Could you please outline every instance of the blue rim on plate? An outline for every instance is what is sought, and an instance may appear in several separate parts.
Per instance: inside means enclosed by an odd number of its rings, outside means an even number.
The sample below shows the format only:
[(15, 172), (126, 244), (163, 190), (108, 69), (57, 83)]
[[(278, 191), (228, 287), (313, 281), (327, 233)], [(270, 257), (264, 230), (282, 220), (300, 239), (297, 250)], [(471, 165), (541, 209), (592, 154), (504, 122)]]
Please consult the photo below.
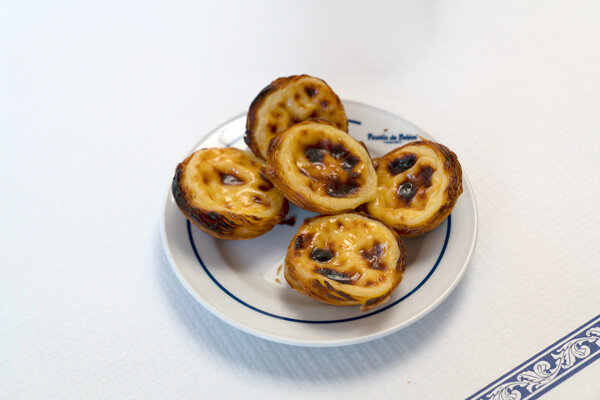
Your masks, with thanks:
[[(177, 277), (190, 294), (210, 312), (236, 328), (267, 340), (294, 345), (317, 347), (342, 346), (370, 341), (397, 331), (417, 321), (436, 307), (451, 293), (463, 276), (472, 255), (477, 235), (477, 211), (474, 197), (468, 178), (463, 174), (466, 195), (446, 221), (446, 227), (440, 226), (435, 235), (437, 254), (426, 252), (412, 261), (419, 263), (418, 275), (411, 275), (410, 285), (403, 292), (401, 286), (396, 298), (378, 308), (365, 313), (310, 312), (302, 315), (288, 314), (289, 302), (281, 302), (277, 290), (270, 290), (265, 293), (256, 293), (234, 280), (230, 281), (228, 273), (222, 276), (216, 266), (221, 264), (219, 257), (191, 223), (182, 219), (169, 190), (165, 202), (164, 215), (161, 231), (167, 255)], [(395, 114), (358, 102), (348, 100), (344, 102), (348, 113), (358, 118), (347, 121), (357, 130), (355, 134), (383, 154), (389, 145), (398, 146), (421, 137), (430, 138), (427, 133)], [(211, 131), (194, 146), (193, 150), (207, 146), (243, 146), (240, 142), (245, 125), (245, 115), (240, 114)], [(256, 279), (271, 281), (275, 259), (268, 258), (269, 270), (260, 270), (259, 253), (253, 252), (254, 266), (258, 274), (249, 276), (249, 280)], [(270, 310), (262, 300), (276, 301), (276, 308)], [(283, 284), (275, 278), (275, 283)], [(211, 261), (215, 257), (216, 265)]]
[(439, 255), (436, 261), (431, 269), (422, 281), (413, 289), (408, 293), (392, 303), (386, 306), (367, 314), (357, 316), (348, 318), (333, 320), (307, 320), (291, 318), (282, 316), (265, 311), (249, 304), (235, 295), (223, 286), (211, 273), (204, 263), (196, 248), (192, 233), (190, 221), (187, 219), (187, 230), (190, 243), (196, 258), (206, 273), (217, 286), (229, 296), (239, 303), (255, 311), (265, 315), (287, 321), (312, 324), (325, 324), (346, 322), (365, 318), (382, 312), (398, 304), (410, 296), (422, 287), (425, 282), (429, 279), (436, 269), (443, 257), (450, 237), (451, 227), (451, 214), (447, 219), (447, 229), (443, 245)]

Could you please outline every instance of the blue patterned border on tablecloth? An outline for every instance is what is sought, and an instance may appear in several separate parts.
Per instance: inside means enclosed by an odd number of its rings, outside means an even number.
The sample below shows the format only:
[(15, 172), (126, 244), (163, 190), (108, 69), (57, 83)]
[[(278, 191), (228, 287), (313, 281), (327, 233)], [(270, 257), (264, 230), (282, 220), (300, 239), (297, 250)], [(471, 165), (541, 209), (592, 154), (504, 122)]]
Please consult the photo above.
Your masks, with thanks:
[(600, 314), (588, 322), (542, 351), (468, 398), (467, 400), (531, 400), (537, 398), (573, 375), (600, 357)]

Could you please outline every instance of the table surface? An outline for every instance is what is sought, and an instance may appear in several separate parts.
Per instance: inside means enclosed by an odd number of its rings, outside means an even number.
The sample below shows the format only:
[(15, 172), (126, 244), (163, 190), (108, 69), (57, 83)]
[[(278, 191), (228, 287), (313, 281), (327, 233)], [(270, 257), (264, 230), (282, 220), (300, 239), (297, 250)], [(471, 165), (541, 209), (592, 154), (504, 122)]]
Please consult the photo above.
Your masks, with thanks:
[[(0, 180), (4, 193), (0, 206), (0, 398), (242, 398), (252, 399), (359, 398), (462, 399), (479, 392), (525, 361), (581, 326), (584, 339), (565, 350), (535, 372), (545, 383), (532, 386), (533, 395), (551, 399), (598, 399), (600, 364), (592, 359), (600, 344), (597, 331), (583, 326), (600, 313), (598, 179), (594, 177), (600, 169), (600, 7), (598, 2), (507, 1), (302, 2), (124, 2), (4, 3), (0, 8)], [(365, 102), (403, 116), (455, 151), (474, 188), (479, 210), (479, 238), (469, 269), (457, 289), (436, 310), (404, 330), (374, 342), (341, 348), (302, 348), (272, 343), (243, 333), (220, 321), (192, 299), (172, 273), (160, 240), (160, 225), (164, 196), (176, 164), (207, 131), (245, 110), (261, 88), (277, 77), (305, 72), (326, 79), (342, 98)], [(564, 378), (548, 377), (559, 368)], [(550, 380), (552, 389), (541, 393)]]

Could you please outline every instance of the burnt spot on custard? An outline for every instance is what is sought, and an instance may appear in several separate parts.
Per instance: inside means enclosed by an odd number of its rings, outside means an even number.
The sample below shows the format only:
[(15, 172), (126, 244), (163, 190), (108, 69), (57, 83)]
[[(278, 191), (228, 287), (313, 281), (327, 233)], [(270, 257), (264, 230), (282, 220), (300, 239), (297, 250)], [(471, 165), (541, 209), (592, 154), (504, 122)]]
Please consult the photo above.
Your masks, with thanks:
[(388, 167), (390, 174), (395, 175), (399, 174), (411, 168), (415, 164), (417, 160), (417, 156), (411, 153), (394, 159), (388, 163)]
[(376, 242), (372, 248), (368, 249), (361, 249), (360, 254), (368, 263), (370, 268), (377, 270), (385, 270), (386, 268), (385, 264), (382, 263), (381, 259), (383, 255), (385, 250), (385, 246), (383, 244)]
[(327, 108), (329, 105), (329, 101), (326, 99), (325, 99), (321, 101), (320, 104), (323, 109), (327, 109)]
[(397, 191), (398, 196), (404, 203), (409, 204), (416, 194), (421, 188), (426, 189), (431, 186), (431, 178), (435, 170), (430, 166), (422, 166), (416, 173), (407, 175), (407, 179), (398, 186)]
[(311, 98), (315, 96), (318, 92), (320, 90), (316, 87), (312, 86), (306, 86), (304, 89), (307, 96)]
[(328, 262), (334, 257), (334, 253), (331, 250), (327, 249), (314, 248), (311, 253), (310, 256), (311, 259), (317, 262), (323, 263)]
[(358, 182), (352, 177), (344, 181), (337, 176), (328, 176), (325, 180), (325, 191), (329, 197), (338, 198), (342, 198), (354, 194), (359, 190), (360, 186)]
[(348, 284), (352, 284), (356, 282), (360, 277), (360, 273), (356, 272), (352, 274), (335, 270), (335, 269), (319, 267), (314, 270), (314, 272), (334, 281), (341, 283)]
[(354, 155), (343, 146), (341, 144), (337, 144), (332, 146), (331, 153), (334, 158), (340, 161), (340, 164), (343, 169), (349, 171), (353, 169), (360, 161), (358, 157)]
[(340, 165), (344, 170), (351, 171), (360, 161), (360, 159), (349, 151), (346, 147), (339, 143), (333, 144), (328, 138), (317, 142), (316, 144), (307, 146), (304, 151), (306, 158), (313, 163), (322, 163), (326, 154), (329, 153), (335, 160), (339, 161)]
[(414, 174), (408, 175), (409, 179), (417, 186), (422, 187), (427, 187), (431, 186), (431, 178), (435, 170), (430, 166), (425, 166), (420, 168), (418, 172)]
[(310, 233), (306, 234), (299, 234), (294, 242), (294, 249), (299, 250), (304, 248), (309, 244), (311, 243), (314, 236), (314, 233)]
[(220, 179), (222, 184), (225, 185), (229, 185), (233, 186), (242, 185), (246, 182), (245, 181), (236, 175), (232, 173), (224, 173), (219, 171)]
[[(355, 155), (344, 146), (338, 143), (334, 144), (329, 139), (323, 139), (314, 144), (304, 147), (304, 154), (307, 160), (311, 163), (320, 166), (324, 165), (326, 155), (330, 155), (344, 171), (348, 172), (347, 176), (341, 176), (333, 174), (317, 177), (312, 178), (323, 183), (325, 192), (329, 196), (335, 198), (340, 198), (355, 194), (360, 189), (360, 184), (358, 181), (361, 175), (353, 169), (360, 163), (360, 158)], [(306, 176), (311, 176), (308, 172), (301, 167), (299, 172)]]
[(321, 148), (310, 146), (312, 147), (307, 147), (304, 152), (307, 159), (312, 163), (322, 163), (325, 155), (325, 150)]
[(398, 196), (406, 203), (410, 202), (414, 196), (416, 192), (416, 188), (413, 184), (412, 182), (408, 181), (399, 185), (397, 192)]

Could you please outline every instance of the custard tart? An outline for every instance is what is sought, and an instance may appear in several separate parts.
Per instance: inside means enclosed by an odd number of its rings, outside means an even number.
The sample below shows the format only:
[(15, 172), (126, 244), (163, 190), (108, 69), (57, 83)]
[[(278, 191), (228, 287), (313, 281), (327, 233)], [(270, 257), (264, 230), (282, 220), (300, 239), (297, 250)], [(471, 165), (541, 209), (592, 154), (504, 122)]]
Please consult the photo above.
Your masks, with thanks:
[(361, 305), (361, 310), (366, 311), (387, 301), (402, 279), (405, 268), (406, 251), (402, 240), (391, 230), (380, 222), (362, 215), (353, 213), (327, 216), (319, 216), (305, 220), (290, 243), (284, 263), (284, 276), (289, 285), (300, 293), (331, 305), (344, 306)]
[(172, 185), (172, 193), (179, 208), (188, 220), (205, 232), (217, 238), (242, 240), (256, 237), (270, 230), (285, 217), (288, 210), (288, 203), (261, 171), (265, 167), (264, 162), (249, 152), (233, 148), (209, 148), (196, 151), (177, 166)]
[(377, 174), (378, 185), (375, 199), (363, 206), (366, 212), (395, 230), (401, 236), (408, 237), (420, 235), (437, 227), (449, 215), (462, 191), (462, 170), (456, 155), (445, 146), (431, 141), (422, 140), (407, 144), (394, 150), (374, 161)]
[(295, 125), (276, 137), (270, 142), (267, 155), (268, 173), (270, 179), (288, 200), (306, 210), (326, 214), (334, 214), (351, 210), (374, 198), (376, 187), (376, 176), (373, 164), (366, 149), (349, 135), (326, 121), (311, 119)]
[(257, 157), (265, 159), (268, 145), (271, 139), (296, 123), (312, 118), (320, 118), (329, 121), (342, 130), (348, 132), (348, 122), (344, 108), (339, 98), (323, 80), (307, 75), (296, 75), (287, 77), (279, 78), (263, 89), (252, 102), (247, 117), (246, 132), (244, 140)]

